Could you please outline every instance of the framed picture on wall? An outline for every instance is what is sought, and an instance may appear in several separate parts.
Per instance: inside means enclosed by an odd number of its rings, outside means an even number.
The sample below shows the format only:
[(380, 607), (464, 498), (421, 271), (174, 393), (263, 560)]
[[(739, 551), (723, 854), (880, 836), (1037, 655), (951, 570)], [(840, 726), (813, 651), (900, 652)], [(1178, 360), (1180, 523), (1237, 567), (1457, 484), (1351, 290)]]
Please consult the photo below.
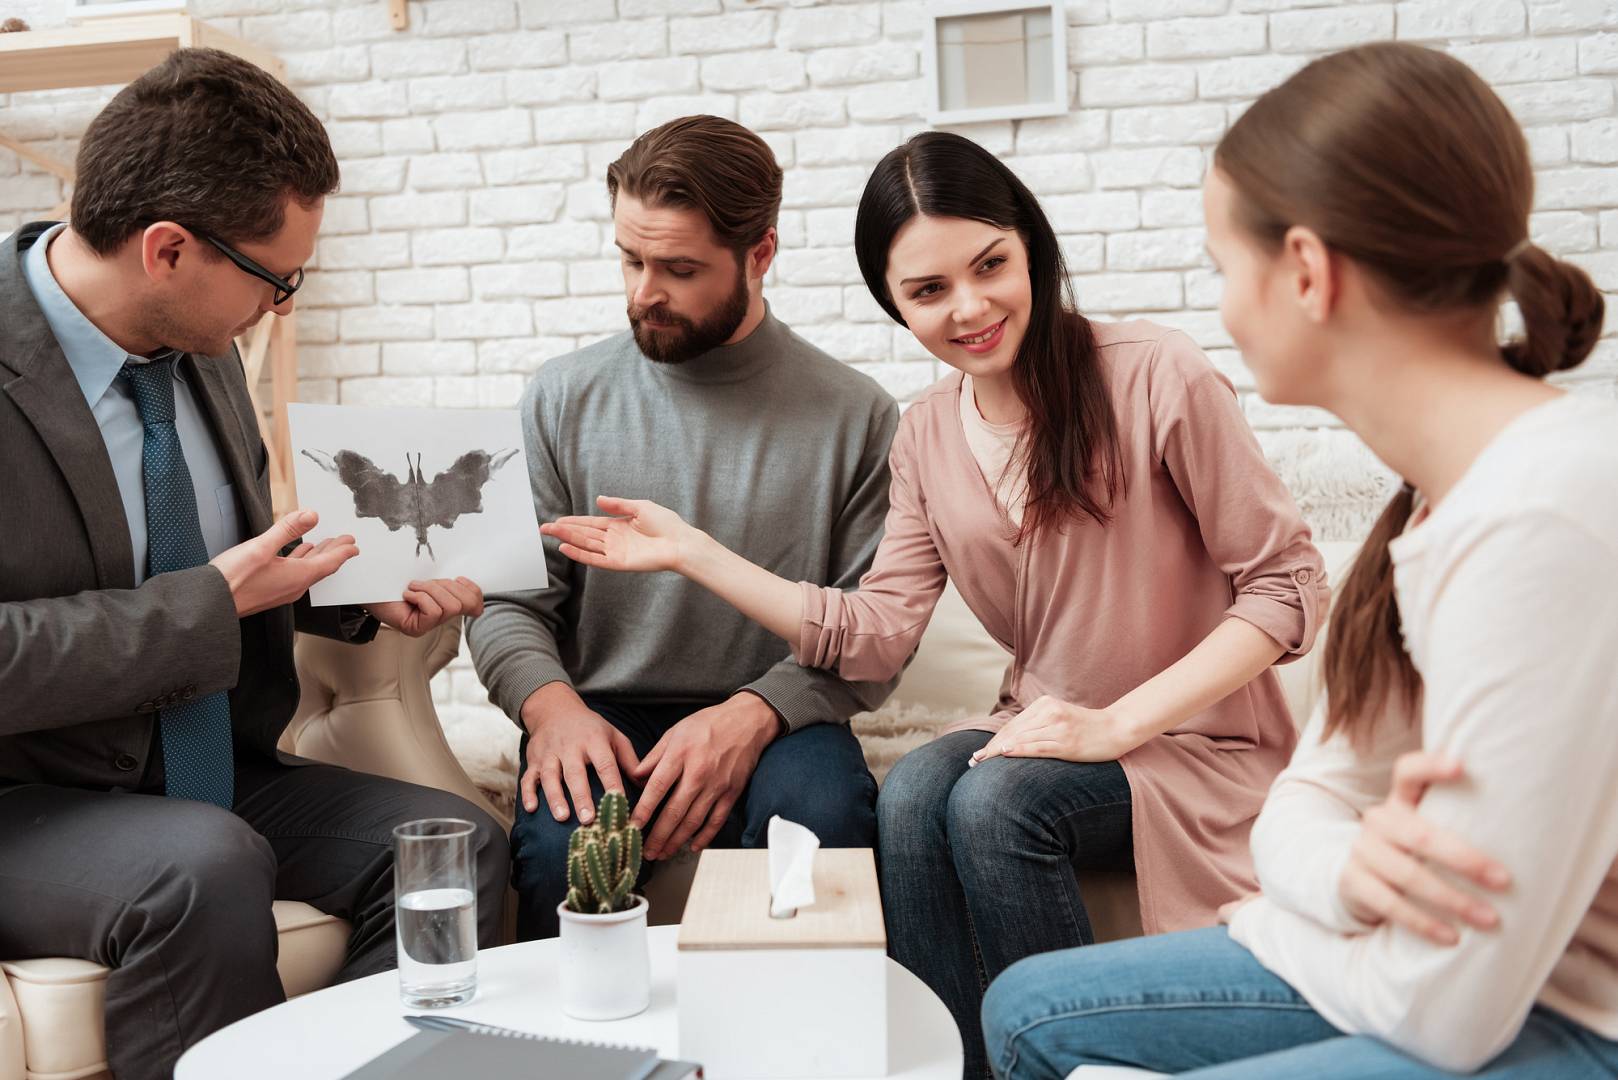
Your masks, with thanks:
[(184, 13), (187, 9), (187, 0), (63, 0), (67, 20), (71, 22), (159, 13)]
[(929, 119), (936, 125), (1034, 117), (1064, 113), (1069, 105), (1065, 15), (1062, 3), (1030, 3), (1026, 0), (946, 0), (931, 6), (924, 21), (923, 65), (927, 81)]

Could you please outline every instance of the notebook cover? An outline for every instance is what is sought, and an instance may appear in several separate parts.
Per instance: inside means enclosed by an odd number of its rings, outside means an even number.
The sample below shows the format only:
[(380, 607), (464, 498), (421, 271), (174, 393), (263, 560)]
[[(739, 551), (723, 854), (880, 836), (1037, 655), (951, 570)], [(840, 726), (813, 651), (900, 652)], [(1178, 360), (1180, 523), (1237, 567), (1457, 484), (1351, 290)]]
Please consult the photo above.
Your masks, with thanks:
[[(518, 1038), (459, 1032), (420, 1031), (347, 1076), (344, 1080), (442, 1080), (446, 1077), (521, 1076), (541, 1080), (644, 1080), (653, 1074), (664, 1080), (656, 1052), (646, 1049), (612, 1047), (534, 1037)], [(669, 1074), (669, 1080), (682, 1076), (678, 1072)]]

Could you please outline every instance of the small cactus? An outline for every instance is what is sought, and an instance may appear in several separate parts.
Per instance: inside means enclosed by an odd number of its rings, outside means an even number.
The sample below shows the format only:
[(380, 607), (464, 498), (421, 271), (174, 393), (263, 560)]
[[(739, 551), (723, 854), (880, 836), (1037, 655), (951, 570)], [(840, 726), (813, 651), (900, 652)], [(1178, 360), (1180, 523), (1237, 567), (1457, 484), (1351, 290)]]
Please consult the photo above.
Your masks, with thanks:
[(570, 838), (567, 868), (568, 893), (566, 900), (566, 909), (583, 914), (608, 914), (629, 909), (635, 903), (632, 893), (640, 873), (642, 854), (642, 835), (639, 827), (629, 822), (628, 800), (621, 792), (608, 792), (600, 800), (596, 824), (577, 827)]

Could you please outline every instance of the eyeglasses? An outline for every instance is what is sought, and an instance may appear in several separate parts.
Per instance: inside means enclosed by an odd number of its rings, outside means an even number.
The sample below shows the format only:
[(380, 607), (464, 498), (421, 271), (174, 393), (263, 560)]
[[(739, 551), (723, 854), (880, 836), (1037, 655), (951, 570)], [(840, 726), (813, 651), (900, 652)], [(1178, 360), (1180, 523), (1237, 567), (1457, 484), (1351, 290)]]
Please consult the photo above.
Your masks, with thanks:
[(305, 270), (301, 266), (286, 280), (268, 270), (253, 260), (208, 234), (193, 230), (194, 234), (220, 251), (241, 270), (273, 286), (275, 290), (273, 304), (278, 306), (284, 303), (301, 287), (305, 277)]

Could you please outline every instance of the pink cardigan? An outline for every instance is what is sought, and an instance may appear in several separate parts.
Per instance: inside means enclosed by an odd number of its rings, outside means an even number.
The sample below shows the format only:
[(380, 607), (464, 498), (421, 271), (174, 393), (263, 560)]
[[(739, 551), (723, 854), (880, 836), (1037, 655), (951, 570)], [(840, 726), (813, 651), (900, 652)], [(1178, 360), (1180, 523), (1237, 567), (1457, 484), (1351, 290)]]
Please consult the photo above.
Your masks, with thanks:
[[(1190, 652), (1223, 618), (1240, 617), (1286, 648), (1285, 662), (1308, 651), (1329, 601), (1322, 561), (1290, 495), (1266, 462), (1229, 384), (1187, 335), (1142, 321), (1094, 324), (1100, 360), (1112, 396), (1128, 488), (1105, 529), (1088, 520), (1018, 547), (967, 444), (958, 409), (963, 377), (953, 373), (930, 389), (903, 415), (891, 453), (891, 506), (880, 548), (856, 593), (803, 583), (804, 615), (795, 655), (805, 665), (835, 669), (848, 680), (890, 679), (915, 649), (948, 577), (990, 634), (1014, 655), (998, 700), (987, 716), (950, 727), (993, 730), (1043, 694), (1094, 708), (1108, 705)], [(1257, 888), (1247, 838), (1268, 788), (1293, 751), (1296, 736), (1278, 680), (1267, 670), (1242, 689), (1121, 758), (1132, 789), (1134, 849), (1143, 927), (1147, 934), (1209, 925), (1219, 905)]]

